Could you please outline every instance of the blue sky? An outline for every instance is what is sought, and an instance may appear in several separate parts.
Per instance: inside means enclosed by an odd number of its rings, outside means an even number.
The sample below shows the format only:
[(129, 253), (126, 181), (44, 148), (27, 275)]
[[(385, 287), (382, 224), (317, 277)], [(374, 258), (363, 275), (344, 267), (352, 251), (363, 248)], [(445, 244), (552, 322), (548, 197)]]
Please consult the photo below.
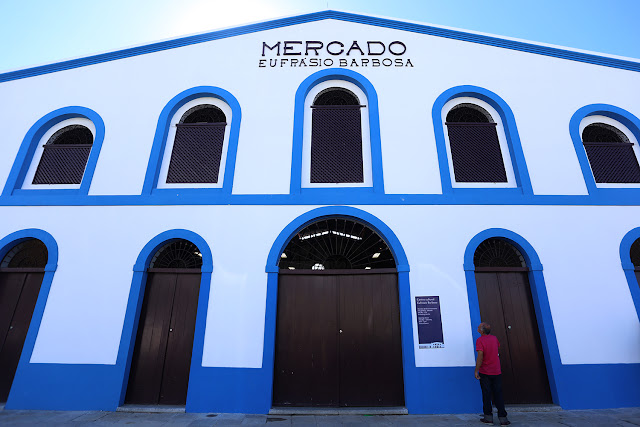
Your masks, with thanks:
[(0, 15), (3, 19), (0, 28), (0, 71), (27, 67), (151, 42), (164, 39), (288, 15), (300, 14), (329, 9), (385, 16), (465, 29), (635, 58), (640, 58), (640, 0), (332, 0), (153, 0), (21, 0), (1, 0)]

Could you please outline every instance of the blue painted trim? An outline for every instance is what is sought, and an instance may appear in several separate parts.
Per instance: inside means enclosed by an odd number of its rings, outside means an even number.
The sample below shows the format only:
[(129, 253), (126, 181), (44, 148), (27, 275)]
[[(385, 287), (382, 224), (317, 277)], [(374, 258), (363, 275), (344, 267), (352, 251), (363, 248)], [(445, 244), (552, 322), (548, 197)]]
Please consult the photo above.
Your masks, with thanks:
[(561, 405), (563, 409), (571, 410), (584, 409), (594, 409), (632, 407), (640, 406), (640, 387), (638, 387), (638, 378), (640, 378), (640, 364), (634, 364), (563, 365), (562, 380), (558, 382), (562, 399)]
[[(463, 205), (486, 205), (557, 206), (640, 206), (639, 198), (631, 197), (634, 189), (607, 189), (606, 194), (590, 195), (548, 195), (528, 196), (511, 192), (500, 192), (496, 189), (464, 189), (473, 191), (445, 195), (441, 194), (376, 194), (372, 193), (333, 191), (326, 189), (326, 191), (294, 195), (285, 194), (245, 195), (235, 194), (231, 195), (217, 194), (213, 197), (202, 197), (201, 193), (177, 190), (171, 194), (163, 193), (148, 195), (51, 195), (42, 189), (43, 195), (39, 197), (24, 196), (19, 193), (11, 196), (0, 196), (0, 206), (176, 206), (196, 206), (200, 205), (213, 206), (225, 205), (248, 206), (266, 206), (337, 205), (393, 205), (397, 206), (442, 205), (458, 206)], [(202, 191), (207, 189), (185, 189)]]
[(502, 238), (515, 246), (523, 255), (530, 270), (528, 275), (535, 312), (553, 401), (557, 404), (563, 406), (567, 395), (561, 392), (564, 388), (562, 382), (562, 365), (545, 284), (542, 265), (536, 252), (526, 239), (511, 231), (499, 228), (493, 228), (482, 231), (472, 238), (467, 247), (464, 254), (464, 265), (471, 321), (473, 341), (470, 345), (471, 352), (476, 346), (471, 347), (479, 336), (476, 328), (481, 321), (477, 287), (475, 278), (473, 257), (478, 246), (488, 238)]
[(363, 223), (378, 233), (385, 241), (389, 247), (395, 259), (398, 271), (398, 284), (404, 383), (405, 391), (405, 403), (410, 412), (419, 413), (421, 409), (419, 396), (424, 393), (423, 384), (419, 382), (416, 372), (411, 307), (411, 298), (409, 278), (409, 264), (402, 245), (391, 229), (383, 222), (372, 214), (352, 207), (342, 206), (329, 206), (314, 209), (303, 214), (296, 218), (283, 229), (274, 242), (267, 258), (266, 270), (268, 274), (263, 357), (262, 369), (266, 369), (267, 381), (260, 395), (269, 396), (267, 412), (271, 404), (271, 394), (273, 386), (273, 372), (275, 353), (275, 339), (277, 304), (278, 264), (281, 254), (292, 237), (307, 225), (322, 219), (332, 217), (344, 217), (351, 218)]
[(576, 111), (572, 117), (569, 124), (569, 131), (585, 182), (589, 195), (601, 197), (610, 194), (617, 194), (623, 191), (627, 198), (636, 198), (640, 196), (640, 189), (636, 188), (601, 188), (597, 187), (582, 140), (579, 129), (581, 121), (587, 117), (597, 115), (605, 116), (620, 122), (632, 132), (638, 141), (640, 141), (640, 121), (636, 116), (621, 108), (612, 105), (604, 104), (592, 104), (583, 107)]
[(351, 22), (463, 41), (563, 59), (632, 71), (640, 72), (640, 63), (593, 54), (578, 52), (566, 49), (537, 45), (533, 43), (503, 39), (498, 37), (477, 34), (420, 24), (405, 22), (392, 19), (374, 17), (330, 10), (284, 18), (186, 37), (95, 55), (0, 74), (0, 82), (10, 81), (92, 65), (175, 48), (267, 30), (329, 19)]
[[(105, 133), (105, 126), (101, 117), (91, 109), (77, 106), (70, 106), (53, 111), (40, 119), (30, 128), (22, 142), (1, 196), (19, 195), (24, 196), (38, 196), (63, 195), (68, 196), (87, 195), (98, 160)], [(60, 122), (72, 118), (86, 118), (94, 124), (96, 132), (90, 154), (88, 158), (81, 184), (79, 189), (46, 189), (46, 185), (41, 189), (21, 189), (38, 144), (46, 132), (53, 126)]]
[[(236, 98), (229, 92), (221, 88), (210, 86), (200, 86), (183, 91), (170, 100), (161, 112), (153, 141), (149, 162), (143, 186), (142, 195), (154, 194), (161, 195), (167, 198), (174, 198), (178, 195), (193, 195), (199, 198), (206, 196), (217, 196), (221, 194), (231, 195), (233, 183), (241, 119), (241, 108)], [(205, 188), (157, 189), (157, 184), (170, 126), (171, 120), (179, 108), (191, 100), (205, 97), (212, 97), (222, 100), (232, 109), (232, 117), (230, 126), (223, 184), (222, 188)]]
[(635, 272), (635, 267), (632, 262), (630, 256), (631, 245), (638, 239), (640, 238), (640, 226), (628, 232), (622, 239), (620, 247), (620, 254), (621, 264), (625, 274), (632, 298), (639, 319), (640, 321), (640, 285), (638, 282)]
[(34, 365), (30, 361), (37, 336), (55, 272), (57, 268), (58, 258), (58, 245), (54, 238), (47, 232), (39, 229), (25, 229), (11, 234), (0, 240), (0, 260), (16, 245), (26, 240), (37, 239), (44, 243), (47, 248), (48, 256), (43, 279), (31, 319), (10, 393), (6, 405), (7, 409), (19, 408), (29, 397), (29, 392), (24, 393), (19, 390), (32, 389), (35, 383), (31, 382), (31, 369)]
[(449, 167), (444, 130), (444, 124), (442, 120), (442, 111), (445, 104), (452, 99), (463, 97), (476, 98), (486, 102), (496, 110), (501, 118), (509, 149), (509, 154), (518, 188), (485, 188), (484, 191), (507, 197), (516, 197), (520, 194), (533, 195), (533, 191), (513, 112), (505, 101), (496, 94), (486, 89), (476, 86), (464, 85), (451, 88), (442, 93), (436, 100), (432, 109), (432, 113), (442, 188), (444, 194), (454, 193), (459, 194), (474, 194), (480, 189), (472, 188), (453, 188), (452, 179)]
[(116, 411), (120, 387), (120, 373), (116, 365), (106, 365), (100, 364), (92, 365), (35, 363), (30, 365), (21, 372), (20, 382), (15, 381), (5, 409), (38, 410), (93, 410)]
[[(296, 92), (295, 97), (293, 139), (290, 193), (295, 194), (303, 192), (311, 194), (334, 194), (338, 193), (355, 194), (369, 194), (373, 192), (379, 194), (384, 194), (384, 183), (382, 167), (382, 159), (379, 118), (377, 93), (370, 81), (360, 74), (351, 70), (335, 68), (319, 71), (309, 76), (301, 83)], [(359, 187), (305, 188), (301, 187), (303, 141), (304, 137), (304, 124), (305, 100), (310, 90), (318, 84), (330, 80), (343, 80), (355, 84), (364, 92), (367, 98), (366, 104), (369, 112), (369, 120), (371, 155), (372, 187)], [(332, 186), (328, 183), (327, 187)]]
[[(147, 276), (146, 271), (153, 256), (161, 246), (175, 239), (185, 239), (196, 245), (202, 254), (201, 278), (191, 363), (187, 399), (187, 409), (189, 409), (191, 400), (202, 393), (208, 393), (207, 389), (198, 389), (190, 383), (199, 376), (202, 369), (202, 362), (205, 330), (211, 279), (211, 275), (213, 268), (211, 251), (205, 240), (197, 234), (189, 230), (176, 229), (161, 233), (148, 242), (141, 251), (133, 268), (134, 273), (125, 316), (122, 335), (116, 363), (117, 369), (115, 374), (119, 377), (117, 399), (113, 404), (117, 407), (124, 402), (136, 337), (141, 309), (143, 302)], [(214, 386), (209, 384), (209, 388)]]

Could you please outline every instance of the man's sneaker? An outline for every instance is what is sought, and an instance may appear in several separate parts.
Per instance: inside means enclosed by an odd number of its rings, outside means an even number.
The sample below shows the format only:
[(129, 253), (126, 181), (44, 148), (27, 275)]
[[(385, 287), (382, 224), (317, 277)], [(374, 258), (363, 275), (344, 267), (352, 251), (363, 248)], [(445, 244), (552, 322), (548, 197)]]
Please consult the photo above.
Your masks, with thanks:
[(489, 424), (493, 424), (493, 415), (489, 415), (485, 414), (484, 413), (483, 418), (480, 419), (481, 422)]

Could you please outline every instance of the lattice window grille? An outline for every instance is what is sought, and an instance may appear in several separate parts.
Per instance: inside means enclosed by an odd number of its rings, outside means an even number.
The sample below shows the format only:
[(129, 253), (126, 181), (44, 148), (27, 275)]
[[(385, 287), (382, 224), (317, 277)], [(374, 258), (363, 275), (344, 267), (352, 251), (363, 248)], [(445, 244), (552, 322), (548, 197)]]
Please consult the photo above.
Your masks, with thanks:
[(474, 254), (474, 263), (475, 267), (527, 267), (525, 258), (515, 246), (504, 240), (499, 238), (491, 238), (484, 241), (479, 245)]
[(630, 255), (631, 261), (635, 267), (640, 267), (640, 239), (637, 239), (632, 245), (630, 249)]
[(93, 133), (83, 125), (70, 125), (63, 128), (54, 133), (43, 147), (43, 151), (32, 182), (34, 184), (81, 184), (84, 173), (93, 142)]
[(312, 107), (311, 163), (310, 178), (310, 183), (364, 183), (364, 177), (361, 112), (358, 98), (348, 90), (340, 88), (331, 88), (321, 92), (316, 98)]
[(342, 218), (330, 218), (309, 225), (292, 238), (281, 255), (279, 265), (281, 269), (300, 270), (361, 269), (395, 268), (395, 260), (386, 242), (374, 231), (359, 222)]
[(603, 123), (592, 123), (583, 129), (582, 136), (585, 149), (596, 183), (613, 184), (620, 183), (625, 184), (640, 183), (640, 166), (632, 143), (625, 134), (613, 126)]
[(149, 268), (190, 269), (198, 269), (202, 267), (202, 255), (197, 246), (186, 240), (180, 239), (168, 243), (161, 247), (154, 255), (149, 264)]
[(48, 252), (45, 244), (37, 239), (29, 239), (16, 245), (10, 250), (9, 250), (0, 263), (0, 268), (43, 268), (46, 266), (48, 259)]

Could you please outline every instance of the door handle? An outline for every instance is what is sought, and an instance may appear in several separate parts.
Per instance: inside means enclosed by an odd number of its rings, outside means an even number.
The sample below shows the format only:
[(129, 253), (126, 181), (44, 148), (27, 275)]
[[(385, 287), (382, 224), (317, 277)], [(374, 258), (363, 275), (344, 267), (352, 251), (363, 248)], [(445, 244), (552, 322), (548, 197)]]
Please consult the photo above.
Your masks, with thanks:
[(339, 333), (343, 333), (343, 330), (341, 329), (340, 328)]

